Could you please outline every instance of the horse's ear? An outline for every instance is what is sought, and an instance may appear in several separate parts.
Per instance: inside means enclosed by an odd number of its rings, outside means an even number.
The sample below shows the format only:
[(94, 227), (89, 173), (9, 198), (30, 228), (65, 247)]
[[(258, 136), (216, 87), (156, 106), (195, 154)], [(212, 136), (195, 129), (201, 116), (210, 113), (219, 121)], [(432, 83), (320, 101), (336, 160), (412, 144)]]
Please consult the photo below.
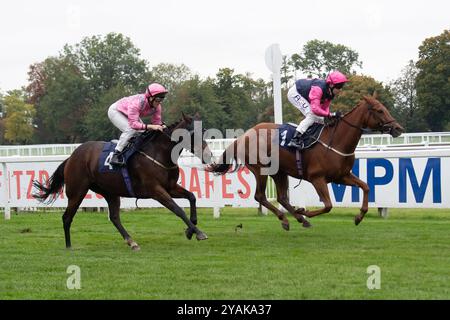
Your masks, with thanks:
[(188, 116), (182, 111), (181, 114), (182, 112), (182, 117), (185, 122), (190, 123), (192, 120), (193, 119)]
[(364, 95), (363, 98), (367, 103), (369, 105), (369, 109), (371, 109), (373, 106), (373, 97), (371, 96)]
[(375, 90), (372, 95), (372, 96), (374, 99), (378, 99), (379, 95), (377, 91)]

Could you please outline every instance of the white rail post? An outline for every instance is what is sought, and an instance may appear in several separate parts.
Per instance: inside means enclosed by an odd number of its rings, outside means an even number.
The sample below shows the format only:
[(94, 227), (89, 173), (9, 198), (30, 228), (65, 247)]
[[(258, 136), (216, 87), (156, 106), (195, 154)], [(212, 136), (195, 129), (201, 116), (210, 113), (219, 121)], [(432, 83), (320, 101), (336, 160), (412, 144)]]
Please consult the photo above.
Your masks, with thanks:
[(9, 183), (9, 179), (6, 162), (2, 162), (3, 177), (2, 182), (4, 186), (4, 197), (5, 201), (4, 208), (5, 211), (4, 216), (5, 220), (10, 220), (11, 215), (10, 212), (10, 198)]
[(220, 218), (221, 212), (221, 202), (220, 200), (221, 198), (219, 194), (222, 194), (221, 183), (221, 177), (217, 175), (213, 175), (214, 187), (214, 192), (212, 197), (213, 199), (213, 217), (216, 219)]

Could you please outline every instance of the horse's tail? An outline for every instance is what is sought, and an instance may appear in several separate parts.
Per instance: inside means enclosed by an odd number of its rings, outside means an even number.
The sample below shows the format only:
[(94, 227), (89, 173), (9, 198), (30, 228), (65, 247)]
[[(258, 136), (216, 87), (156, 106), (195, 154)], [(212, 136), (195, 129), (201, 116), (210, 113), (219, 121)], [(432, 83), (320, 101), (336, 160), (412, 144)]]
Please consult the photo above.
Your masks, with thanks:
[[(217, 163), (213, 163), (206, 168), (207, 171), (215, 173), (219, 175), (222, 175), (229, 172), (235, 172), (244, 165), (238, 163), (236, 154), (238, 139), (236, 139), (233, 143), (228, 146), (219, 158)], [(232, 169), (234, 162), (236, 165), (234, 169)]]
[(57, 196), (61, 189), (64, 185), (64, 170), (67, 160), (66, 160), (62, 163), (61, 163), (51, 177), (44, 183), (40, 183), (36, 180), (33, 181), (33, 186), (40, 192), (32, 194), (34, 198), (43, 203), (51, 204), (56, 200)]

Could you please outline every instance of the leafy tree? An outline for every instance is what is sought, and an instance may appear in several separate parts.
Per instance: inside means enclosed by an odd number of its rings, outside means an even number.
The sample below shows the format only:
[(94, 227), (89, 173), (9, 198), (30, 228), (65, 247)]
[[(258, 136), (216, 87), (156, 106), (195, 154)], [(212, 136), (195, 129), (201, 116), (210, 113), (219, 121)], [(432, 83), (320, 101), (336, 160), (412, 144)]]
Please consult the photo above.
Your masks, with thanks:
[(118, 86), (112, 88), (104, 93), (99, 97), (97, 102), (93, 103), (87, 111), (83, 121), (83, 133), (87, 140), (111, 140), (119, 137), (120, 131), (112, 124), (107, 115), (108, 108), (115, 102), (121, 98), (127, 96), (134, 94), (130, 92), (123, 86)]
[(4, 144), (5, 142), (4, 133), (5, 135), (5, 129), (4, 110), (4, 100), (3, 95), (0, 90), (0, 144)]
[(391, 114), (402, 124), (407, 132), (414, 132), (426, 130), (426, 124), (423, 119), (423, 116), (420, 111), (417, 100), (416, 87), (416, 78), (419, 71), (412, 60), (410, 60), (407, 66), (403, 68), (400, 77), (389, 84), (389, 87), (393, 95), (394, 101), (394, 107)]
[(416, 88), (419, 107), (423, 116), (431, 131), (442, 131), (447, 127), (450, 120), (450, 98), (449, 94), (450, 90), (450, 30), (445, 30), (441, 35), (426, 39), (419, 48), (419, 59), (416, 65), (419, 71), (417, 75)]
[(0, 145), (5, 144), (6, 144), (5, 135), (5, 120), (4, 118), (0, 118)]
[(88, 86), (87, 82), (76, 65), (66, 58), (52, 60), (50, 70), (47, 74), (47, 78), (45, 82), (45, 95), (41, 98), (39, 103), (36, 107), (37, 111), (37, 123), (41, 124), (44, 130), (51, 134), (51, 138), (46, 141), (53, 143), (71, 143), (80, 142), (84, 140), (82, 128), (82, 121), (88, 108), (88, 101), (87, 96)]
[(190, 79), (183, 82), (175, 88), (173, 93), (176, 98), (174, 103), (170, 105), (164, 105), (164, 117), (168, 124), (177, 120), (181, 117), (181, 112), (191, 115), (193, 115), (198, 112), (203, 122), (202, 126), (206, 129), (215, 128), (221, 128), (223, 123), (222, 122), (225, 115), (223, 108), (215, 94), (213, 82), (210, 78), (203, 82), (197, 74)]
[(30, 65), (28, 73), (28, 77), (29, 83), (25, 90), (26, 90), (28, 97), (28, 102), (32, 104), (38, 104), (41, 98), (45, 95), (46, 91), (45, 86), (45, 82), (48, 77), (48, 73), (51, 72), (51, 66), (53, 61), (57, 60), (57, 58), (50, 57), (42, 62), (37, 63)]
[(169, 92), (172, 92), (177, 85), (179, 85), (185, 81), (191, 79), (192, 75), (191, 71), (186, 65), (182, 64), (178, 65), (167, 63), (160, 63), (151, 69), (151, 73), (152, 75), (153, 81), (163, 84)]
[(346, 74), (354, 73), (354, 67), (362, 67), (362, 62), (358, 60), (359, 54), (355, 51), (341, 44), (334, 44), (328, 41), (312, 40), (305, 44), (300, 54), (293, 54), (291, 57), (292, 64), (296, 70), (301, 70), (309, 75), (321, 78), (325, 78), (330, 71), (339, 70)]
[(388, 109), (392, 109), (394, 104), (393, 96), (388, 87), (384, 86), (383, 83), (376, 81), (373, 77), (362, 75), (351, 75), (349, 78), (349, 82), (347, 83), (339, 96), (333, 100), (331, 107), (333, 110), (348, 111), (357, 105), (364, 95), (372, 95), (376, 91), (378, 94), (378, 100), (385, 105)]
[(293, 67), (291, 61), (286, 55), (283, 55), (282, 59), (282, 63), (280, 71), (281, 73), (281, 82), (282, 86), (286, 89), (288, 88), (290, 82), (294, 77), (292, 73), (292, 69)]
[(5, 115), (5, 139), (13, 143), (26, 143), (30, 142), (33, 135), (34, 128), (32, 122), (35, 112), (33, 105), (26, 103), (23, 93), (19, 90), (9, 91), (9, 93), (4, 99)]
[(249, 75), (235, 74), (233, 69), (223, 68), (217, 74), (214, 83), (214, 91), (225, 113), (222, 122), (221, 129), (234, 128), (247, 129), (256, 124), (259, 114), (263, 112), (267, 103), (260, 103), (262, 99), (267, 99), (267, 86), (264, 81), (251, 79)]
[[(0, 90), (0, 113), (4, 112), (3, 111), (4, 106), (4, 102), (3, 100), (4, 98), (2, 93)], [(0, 118), (2, 117), (1, 115)]]
[(81, 73), (88, 83), (89, 93), (89, 97), (94, 101), (101, 96), (101, 93), (105, 92), (114, 87), (122, 85), (131, 91), (138, 91), (145, 88), (146, 80), (149, 76), (146, 61), (140, 58), (140, 50), (134, 46), (129, 38), (117, 33), (110, 33), (103, 37), (99, 36), (87, 37), (74, 46), (65, 45), (62, 55), (70, 59), (79, 69)]
[[(120, 34), (110, 33), (104, 37), (96, 36), (84, 39), (74, 46), (66, 45), (58, 57), (50, 57), (42, 62), (30, 66), (29, 77), (29, 83), (27, 90), (29, 101), (36, 106), (37, 116), (35, 120), (39, 134), (36, 142), (80, 142), (88, 138), (99, 138), (100, 132), (108, 133), (105, 139), (111, 136), (109, 129), (96, 127), (100, 121), (106, 127), (109, 121), (106, 111), (113, 99), (119, 98), (116, 93), (121, 92), (127, 95), (143, 92), (151, 76), (147, 66), (147, 62), (139, 57), (139, 50), (131, 43), (130, 39)], [(96, 115), (98, 121), (93, 121)]]

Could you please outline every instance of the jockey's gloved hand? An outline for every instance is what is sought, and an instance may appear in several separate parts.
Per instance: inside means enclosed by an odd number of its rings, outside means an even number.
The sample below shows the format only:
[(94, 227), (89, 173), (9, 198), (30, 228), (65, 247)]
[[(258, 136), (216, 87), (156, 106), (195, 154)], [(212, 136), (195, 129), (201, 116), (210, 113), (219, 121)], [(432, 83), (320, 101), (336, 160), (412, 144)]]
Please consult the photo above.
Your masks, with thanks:
[(342, 117), (342, 113), (340, 111), (336, 111), (336, 112), (331, 113), (330, 116), (331, 117), (337, 118), (341, 118)]

